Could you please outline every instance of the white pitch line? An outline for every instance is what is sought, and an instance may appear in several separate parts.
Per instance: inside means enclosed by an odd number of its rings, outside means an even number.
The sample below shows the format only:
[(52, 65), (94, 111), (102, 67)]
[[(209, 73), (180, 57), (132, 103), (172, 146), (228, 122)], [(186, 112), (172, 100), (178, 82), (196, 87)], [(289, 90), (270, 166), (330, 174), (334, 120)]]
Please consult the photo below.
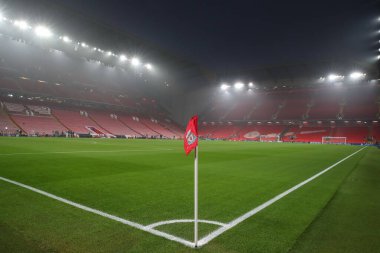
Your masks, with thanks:
[(6, 178), (0, 176), (0, 180), (13, 184), (32, 191), (64, 203), (91, 213), (93, 213), (101, 216), (121, 223), (150, 233), (170, 240), (175, 241), (189, 247), (194, 247), (194, 243), (179, 237), (151, 228), (147, 226), (118, 217), (114, 215), (109, 214), (93, 208), (89, 207), (83, 205), (66, 199), (52, 194), (38, 189)]
[(0, 153), (0, 156), (4, 156), (23, 155), (36, 155), (55, 154), (66, 154), (85, 153), (104, 153), (123, 152), (146, 152), (165, 151), (169, 151), (174, 149), (151, 149), (149, 150), (100, 150), (80, 151), (70, 151), (42, 152), (35, 152), (15, 153)]
[(330, 170), (339, 164), (353, 156), (359, 152), (366, 148), (365, 146), (359, 150), (349, 155), (337, 162), (320, 172), (311, 177), (304, 181), (298, 184), (278, 195), (266, 202), (248, 212), (237, 218), (233, 220), (226, 225), (212, 232), (208, 235), (198, 241), (198, 248), (205, 245), (223, 233), (230, 229), (259, 212), (277, 201), (294, 191), (313, 180)]
[[(179, 219), (175, 220), (170, 220), (157, 222), (146, 226), (148, 228), (154, 228), (159, 226), (171, 224), (178, 223), (189, 223), (194, 222), (194, 219)], [(217, 221), (203, 220), (198, 220), (198, 222), (203, 223), (211, 224), (221, 226), (226, 226), (228, 225)]]

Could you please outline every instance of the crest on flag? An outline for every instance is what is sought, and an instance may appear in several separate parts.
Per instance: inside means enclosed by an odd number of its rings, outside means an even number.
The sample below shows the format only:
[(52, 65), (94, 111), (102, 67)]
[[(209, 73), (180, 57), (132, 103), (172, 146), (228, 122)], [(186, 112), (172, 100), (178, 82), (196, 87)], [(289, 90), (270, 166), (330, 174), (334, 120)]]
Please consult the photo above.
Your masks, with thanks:
[(193, 116), (190, 120), (187, 126), (184, 138), (184, 148), (187, 156), (198, 144), (198, 116)]
[(186, 139), (188, 144), (190, 145), (194, 143), (197, 139), (197, 135), (196, 137), (191, 131), (190, 129), (186, 134)]

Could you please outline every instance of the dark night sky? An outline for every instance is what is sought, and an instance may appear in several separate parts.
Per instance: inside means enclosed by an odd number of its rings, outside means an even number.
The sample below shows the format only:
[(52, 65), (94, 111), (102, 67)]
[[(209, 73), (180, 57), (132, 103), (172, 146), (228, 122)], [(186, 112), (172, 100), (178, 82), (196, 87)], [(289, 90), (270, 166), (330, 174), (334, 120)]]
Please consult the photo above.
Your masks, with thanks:
[(220, 71), (227, 69), (237, 69), (253, 66), (323, 60), (356, 59), (362, 60), (371, 56), (369, 48), (371, 41), (371, 34), (376, 26), (375, 20), (380, 13), (378, 8), (379, 2), (375, 0), (297, 1), (235, 1), (197, 0), (131, 0), (120, 1), (114, 0), (103, 1), (89, 0), (55, 0), (57, 2), (79, 11), (95, 19), (125, 31), (145, 40), (155, 43), (160, 47), (171, 50), (213, 70)]

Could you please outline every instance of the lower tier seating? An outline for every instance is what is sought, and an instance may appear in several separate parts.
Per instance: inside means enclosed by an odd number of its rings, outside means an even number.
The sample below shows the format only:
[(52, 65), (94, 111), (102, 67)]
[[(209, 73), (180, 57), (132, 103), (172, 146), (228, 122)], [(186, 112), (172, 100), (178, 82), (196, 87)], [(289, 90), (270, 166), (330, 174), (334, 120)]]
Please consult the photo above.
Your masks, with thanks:
[(29, 135), (38, 135), (42, 136), (47, 135), (53, 135), (53, 131), (63, 132), (67, 131), (67, 128), (66, 128), (59, 123), (55, 118), (51, 117), (35, 116), (13, 115), (12, 114), (12, 118), (22, 129), (25, 132)]

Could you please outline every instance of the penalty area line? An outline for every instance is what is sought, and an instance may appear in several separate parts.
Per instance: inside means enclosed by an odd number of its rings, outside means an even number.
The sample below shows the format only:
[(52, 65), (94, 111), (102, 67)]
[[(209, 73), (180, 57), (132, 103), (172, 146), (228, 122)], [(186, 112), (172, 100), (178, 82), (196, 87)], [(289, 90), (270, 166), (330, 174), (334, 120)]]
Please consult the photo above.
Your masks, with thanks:
[(61, 202), (80, 209), (91, 213), (96, 214), (101, 216), (121, 223), (140, 230), (165, 238), (169, 240), (177, 242), (182, 244), (186, 246), (194, 248), (195, 244), (187, 240), (170, 234), (165, 232), (160, 231), (148, 226), (145, 226), (141, 224), (121, 218), (90, 207), (85, 206), (83, 205), (69, 200), (55, 195), (41, 190), (28, 185), (23, 184), (0, 176), (0, 180), (10, 183), (37, 193)]
[(208, 235), (204, 237), (198, 241), (198, 248), (205, 245), (223, 233), (239, 224), (262, 210), (276, 202), (292, 192), (317, 178), (323, 174), (327, 172), (344, 161), (348, 159), (361, 151), (367, 147), (363, 147), (342, 159), (325, 169), (311, 177), (278, 195), (266, 202), (253, 209), (228, 223), (224, 226), (220, 228), (215, 230)]

